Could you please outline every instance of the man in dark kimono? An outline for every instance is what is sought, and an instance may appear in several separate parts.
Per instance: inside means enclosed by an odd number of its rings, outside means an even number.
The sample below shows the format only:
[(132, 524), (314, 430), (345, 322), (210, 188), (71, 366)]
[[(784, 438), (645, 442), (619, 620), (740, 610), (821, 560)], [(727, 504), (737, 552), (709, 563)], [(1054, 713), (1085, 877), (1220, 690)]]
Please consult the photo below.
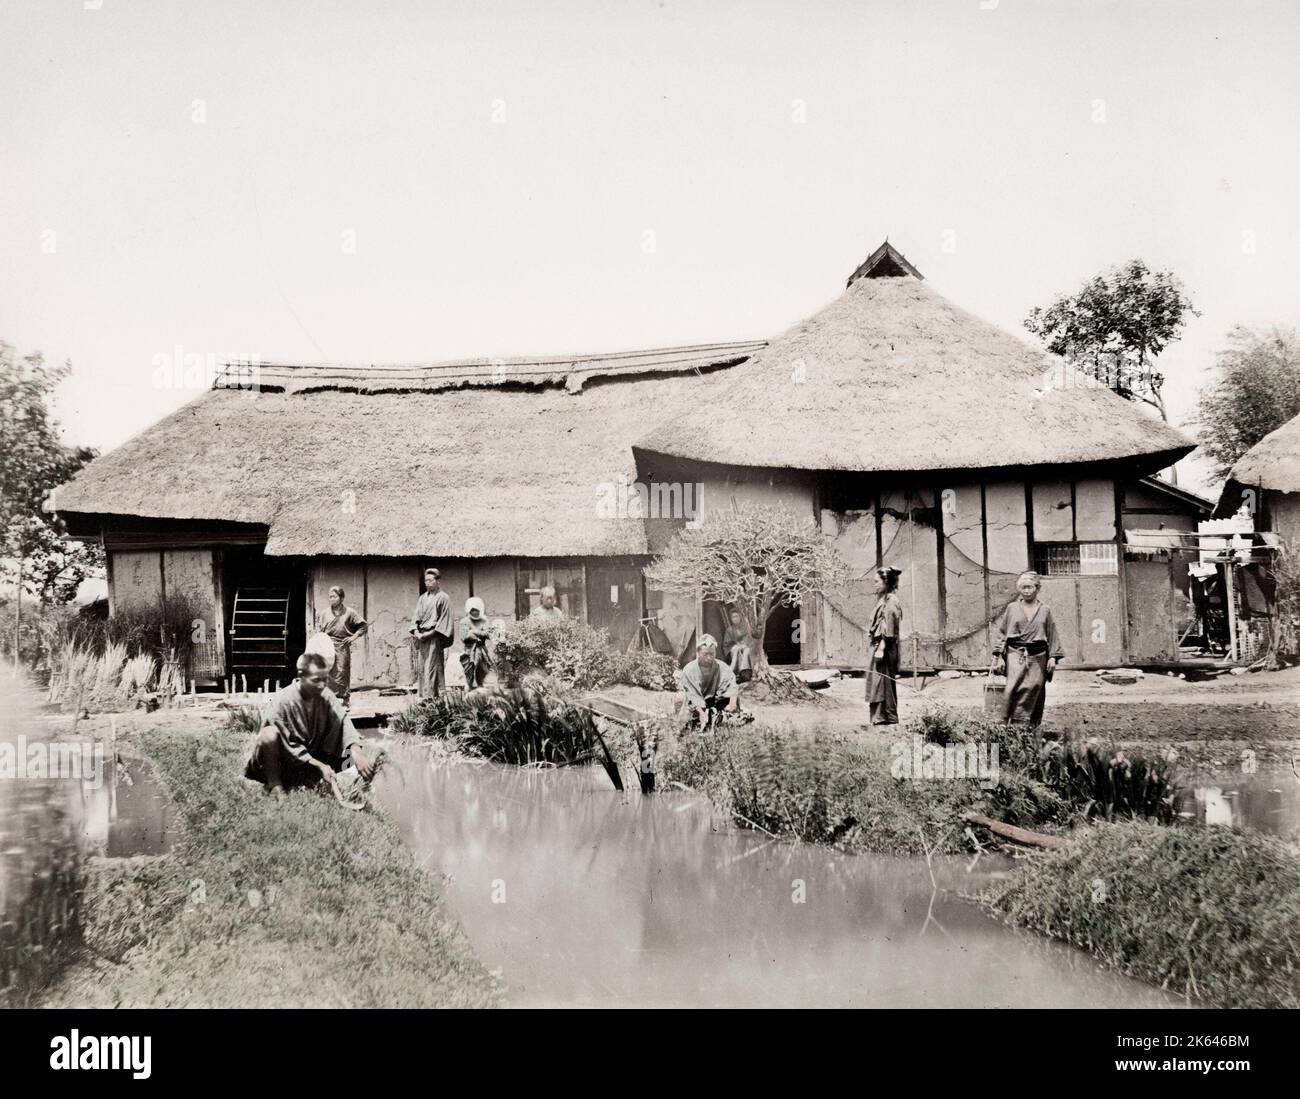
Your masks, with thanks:
[(366, 782), (373, 778), (374, 767), (362, 751), (360, 737), (337, 696), (327, 688), (328, 666), (325, 659), (317, 653), (307, 653), (297, 659), (298, 678), (271, 696), (263, 712), (260, 730), (254, 737), (244, 776), (264, 783), (270, 790), (283, 792), (287, 788), (323, 784), (338, 793), (336, 774), (352, 763)]
[(451, 601), (449, 595), (440, 589), (439, 570), (430, 568), (425, 571), (425, 592), (419, 596), (413, 616), (410, 632), (415, 642), (419, 698), (437, 697), (445, 687), (445, 650), (454, 641), (451, 613)]

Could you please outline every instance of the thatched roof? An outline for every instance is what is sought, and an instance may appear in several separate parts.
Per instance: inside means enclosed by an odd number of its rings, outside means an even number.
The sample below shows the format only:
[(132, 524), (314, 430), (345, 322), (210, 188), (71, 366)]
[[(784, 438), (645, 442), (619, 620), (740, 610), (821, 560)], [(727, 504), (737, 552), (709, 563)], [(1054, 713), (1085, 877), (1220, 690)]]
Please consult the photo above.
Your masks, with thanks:
[(638, 441), (639, 448), (682, 458), (749, 466), (835, 470), (889, 471), (986, 468), (1131, 459), (1153, 471), (1192, 451), (1195, 443), (1134, 404), (1087, 380), (1069, 378), (1063, 361), (952, 305), (916, 277), (883, 277), (860, 268), (841, 297), (732, 369), (709, 380), (702, 402), (694, 409), (665, 417)]
[(260, 365), (260, 392), (217, 387), (91, 465), (56, 493), (55, 506), (63, 516), (112, 514), (187, 520), (224, 520), (268, 525), (267, 553), (280, 555), (489, 556), (617, 555), (648, 552), (643, 521), (601, 517), (598, 484), (637, 479), (631, 442), (666, 406), (687, 403), (707, 372), (742, 358), (753, 343), (638, 354), (639, 369), (627, 369), (627, 357), (583, 358), (578, 372), (550, 371), (542, 360), (517, 360), (497, 382), (464, 382), (479, 363), (420, 368), (422, 384), (365, 368), (331, 368), (329, 381), (315, 368)]
[[(928, 470), (1135, 459), (1141, 473), (1167, 464), (1193, 447), (1184, 437), (1103, 388), (1044, 388), (1043, 371), (1051, 358), (949, 304), (913, 276), (889, 277), (913, 268), (888, 244), (859, 268), (841, 299), (775, 341), (703, 345), (614, 355), (466, 361), (425, 366), (257, 365), (234, 369), (214, 389), (88, 467), (56, 494), (54, 505), (80, 531), (95, 529), (100, 515), (257, 524), (268, 528), (267, 553), (283, 555), (500, 556), (618, 555), (648, 552), (646, 523), (603, 516), (601, 486), (638, 478), (633, 445), (671, 455), (733, 465), (836, 470)], [(252, 380), (256, 393), (225, 387)]]
[(1300, 492), (1300, 417), (1296, 417), (1267, 435), (1238, 460), (1229, 473), (1229, 481), (1285, 493)]

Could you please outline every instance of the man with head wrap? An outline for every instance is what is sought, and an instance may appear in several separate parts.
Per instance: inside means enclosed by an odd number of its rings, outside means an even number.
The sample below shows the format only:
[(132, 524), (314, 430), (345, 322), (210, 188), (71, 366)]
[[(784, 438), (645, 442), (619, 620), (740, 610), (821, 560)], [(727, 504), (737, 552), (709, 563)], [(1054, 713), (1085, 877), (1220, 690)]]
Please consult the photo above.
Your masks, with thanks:
[(710, 726), (721, 711), (739, 711), (739, 686), (730, 667), (717, 659), (717, 640), (708, 634), (703, 634), (697, 646), (697, 658), (686, 665), (681, 674), (681, 683), (692, 724)]

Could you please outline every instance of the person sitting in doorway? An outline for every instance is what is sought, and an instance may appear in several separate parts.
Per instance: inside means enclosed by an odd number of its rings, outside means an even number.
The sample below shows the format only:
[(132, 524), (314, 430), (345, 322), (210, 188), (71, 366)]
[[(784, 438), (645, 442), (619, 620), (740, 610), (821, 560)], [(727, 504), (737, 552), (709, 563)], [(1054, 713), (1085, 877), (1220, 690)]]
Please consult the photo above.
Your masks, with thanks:
[(723, 655), (739, 683), (749, 682), (752, 677), (752, 661), (753, 639), (749, 629), (743, 622), (741, 612), (734, 608), (730, 613), (730, 623), (724, 632), (723, 645)]
[(709, 728), (722, 712), (739, 712), (739, 686), (729, 666), (717, 659), (717, 640), (708, 634), (703, 634), (696, 648), (696, 658), (684, 667), (681, 674), (681, 682), (686, 704), (689, 711), (689, 725)]
[(272, 792), (284, 792), (287, 788), (323, 786), (338, 795), (336, 774), (352, 764), (367, 783), (375, 775), (374, 766), (362, 750), (360, 736), (337, 696), (327, 686), (329, 667), (325, 658), (316, 653), (305, 653), (296, 660), (297, 679), (270, 697), (261, 717), (261, 729), (254, 735), (244, 777), (263, 783)]
[(483, 600), (477, 597), (469, 597), (465, 605), (466, 613), (459, 623), (459, 638), (463, 646), (460, 662), (465, 674), (467, 690), (473, 690), (482, 685), (492, 661), (487, 647), (490, 640), (490, 629), (486, 618)]
[(546, 586), (541, 589), (541, 603), (532, 609), (530, 617), (548, 620), (563, 620), (567, 617), (563, 610), (557, 605), (557, 597), (554, 587)]

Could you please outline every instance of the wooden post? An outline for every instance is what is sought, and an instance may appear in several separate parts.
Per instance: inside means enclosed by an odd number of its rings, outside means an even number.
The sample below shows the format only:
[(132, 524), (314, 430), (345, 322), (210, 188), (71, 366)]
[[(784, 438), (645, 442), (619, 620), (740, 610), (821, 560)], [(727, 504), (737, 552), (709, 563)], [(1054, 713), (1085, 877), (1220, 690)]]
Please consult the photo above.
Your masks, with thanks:
[(909, 550), (909, 565), (911, 616), (913, 629), (912, 640), (912, 667), (913, 687), (918, 677), (919, 667), (919, 633), (916, 612), (916, 574), (915, 569), (914, 546), (915, 521), (914, 510), (911, 506), (911, 494), (909, 490), (908, 494)]
[(1230, 662), (1239, 660), (1238, 646), (1234, 580), (1233, 576), (1234, 566), (1234, 557), (1231, 547), (1231, 538), (1229, 538), (1229, 548), (1226, 556), (1225, 571), (1225, 604), (1227, 613), (1229, 630), (1229, 649), (1228, 658)]
[(15, 607), (14, 660), (13, 675), (15, 679), (19, 678), (21, 663), (20, 657), (21, 635), (21, 607), (24, 558), (20, 555), (18, 559), (18, 568), (15, 592)]

